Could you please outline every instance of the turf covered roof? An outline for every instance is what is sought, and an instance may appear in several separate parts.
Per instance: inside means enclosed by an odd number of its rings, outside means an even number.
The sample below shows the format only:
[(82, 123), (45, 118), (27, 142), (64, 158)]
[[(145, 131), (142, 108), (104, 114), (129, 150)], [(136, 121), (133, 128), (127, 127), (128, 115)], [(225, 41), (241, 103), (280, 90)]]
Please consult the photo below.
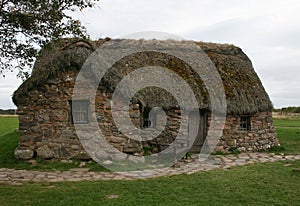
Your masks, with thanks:
[[(253, 67), (251, 62), (241, 49), (233, 45), (198, 42), (193, 43), (200, 46), (215, 65), (224, 85), (227, 104), (227, 112), (233, 114), (250, 114), (262, 111), (271, 111), (272, 107), (271, 101)], [(19, 105), (25, 103), (28, 92), (38, 88), (44, 84), (50, 83), (62, 73), (71, 70), (79, 71), (86, 60), (94, 51), (108, 41), (114, 41), (107, 38), (96, 41), (87, 41), (79, 39), (63, 39), (51, 43), (41, 50), (40, 55), (37, 59), (36, 63), (31, 75), (15, 92), (13, 98), (14, 104)], [(113, 91), (120, 81), (128, 74), (137, 68), (145, 66), (160, 66), (168, 68), (178, 74), (190, 85), (194, 92), (199, 103), (199, 108), (210, 108), (210, 104), (209, 96), (201, 78), (183, 61), (173, 56), (158, 52), (149, 51), (145, 52), (139, 52), (126, 57), (116, 62), (103, 79), (102, 83), (108, 90)], [(177, 104), (176, 100), (167, 92), (155, 87), (149, 87), (142, 92), (135, 95), (135, 99), (146, 104), (150, 107), (163, 105), (166, 107), (171, 107)], [(154, 41), (164, 44), (168, 44), (168, 41), (145, 40), (139, 40), (139, 44), (148, 44)], [(123, 40), (129, 45), (138, 42), (135, 40)], [(176, 91), (180, 92), (180, 88), (176, 88)]]

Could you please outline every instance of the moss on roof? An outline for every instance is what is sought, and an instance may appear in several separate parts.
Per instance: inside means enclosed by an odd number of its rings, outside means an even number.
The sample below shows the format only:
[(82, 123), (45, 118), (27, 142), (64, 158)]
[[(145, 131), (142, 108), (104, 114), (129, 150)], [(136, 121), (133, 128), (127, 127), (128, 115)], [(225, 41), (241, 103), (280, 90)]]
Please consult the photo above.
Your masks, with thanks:
[[(251, 62), (241, 49), (233, 45), (198, 42), (193, 43), (198, 44), (215, 65), (223, 81), (227, 102), (228, 113), (235, 114), (249, 114), (264, 111), (271, 111), (272, 107), (271, 101), (254, 69)], [(102, 39), (91, 42), (79, 39), (63, 39), (57, 42), (53, 42), (41, 50), (40, 54), (35, 64), (31, 77), (26, 80), (14, 93), (13, 100), (16, 105), (22, 104), (26, 99), (28, 92), (45, 84), (62, 72), (73, 70), (79, 71), (81, 67), (90, 54), (111, 39)], [(200, 108), (209, 108), (210, 103), (207, 91), (200, 77), (183, 61), (173, 56), (158, 52), (150, 51), (148, 52), (139, 52), (128, 56), (116, 62), (103, 79), (102, 83), (110, 90), (114, 90), (122, 78), (131, 72), (138, 68), (146, 66), (162, 66), (170, 69), (183, 78), (191, 87), (196, 95)], [(162, 92), (160, 88), (151, 87), (146, 89), (141, 93), (135, 95), (135, 99), (139, 99), (143, 102), (148, 102), (149, 106), (153, 105), (162, 104), (169, 106), (173, 106), (178, 102), (166, 92)], [(128, 40), (128, 44), (135, 41), (136, 40)]]

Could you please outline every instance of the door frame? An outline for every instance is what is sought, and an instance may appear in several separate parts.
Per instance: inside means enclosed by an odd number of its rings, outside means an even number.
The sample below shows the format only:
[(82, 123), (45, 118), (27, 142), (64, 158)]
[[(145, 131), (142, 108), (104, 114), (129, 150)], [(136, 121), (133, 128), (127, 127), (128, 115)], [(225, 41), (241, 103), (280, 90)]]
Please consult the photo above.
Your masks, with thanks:
[[(194, 136), (197, 131), (197, 135), (194, 142), (192, 142), (192, 145), (189, 151), (190, 152), (194, 152), (196, 153), (201, 151), (202, 146), (203, 146), (206, 139), (207, 133), (207, 110), (199, 110), (199, 112), (196, 110), (194, 110), (189, 112), (188, 127), (188, 138), (189, 140), (194, 138), (189, 135), (193, 135)], [(196, 124), (200, 124), (199, 125), (198, 131), (193, 130), (192, 126)], [(201, 117), (197, 118), (197, 114), (201, 115), (199, 116)]]

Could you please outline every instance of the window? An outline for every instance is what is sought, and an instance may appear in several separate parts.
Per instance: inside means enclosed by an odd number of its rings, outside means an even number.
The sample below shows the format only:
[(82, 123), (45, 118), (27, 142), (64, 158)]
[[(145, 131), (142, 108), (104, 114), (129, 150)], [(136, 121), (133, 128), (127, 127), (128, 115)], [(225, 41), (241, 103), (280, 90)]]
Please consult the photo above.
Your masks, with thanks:
[(248, 116), (243, 116), (245, 117), (241, 117), (240, 122), (240, 129), (245, 131), (247, 130), (251, 130), (251, 118)]
[(157, 113), (156, 108), (152, 108), (146, 107), (145, 109), (144, 107), (143, 116), (143, 128), (155, 128), (156, 126)]
[(150, 118), (150, 114), (151, 108), (146, 107), (145, 109), (144, 107), (143, 116), (143, 128), (148, 128), (153, 127), (153, 122), (151, 122)]
[(75, 100), (70, 102), (71, 110), (71, 122), (74, 124), (85, 124), (89, 123), (89, 101), (87, 100)]

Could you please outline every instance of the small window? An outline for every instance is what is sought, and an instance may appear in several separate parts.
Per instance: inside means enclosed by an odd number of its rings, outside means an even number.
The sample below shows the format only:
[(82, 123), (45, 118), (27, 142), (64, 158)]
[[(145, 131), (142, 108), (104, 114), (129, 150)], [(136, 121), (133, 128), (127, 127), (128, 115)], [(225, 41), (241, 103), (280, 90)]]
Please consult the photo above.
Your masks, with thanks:
[(240, 122), (240, 129), (246, 131), (252, 130), (251, 129), (251, 118), (248, 116), (243, 116), (245, 117), (241, 117)]
[(150, 114), (149, 116), (151, 109), (151, 108), (146, 107), (145, 109), (144, 107), (143, 116), (143, 128), (148, 128), (152, 127), (153, 124), (150, 119)]
[(146, 107), (145, 109), (144, 107), (143, 116), (143, 128), (154, 128), (156, 127), (156, 123), (157, 113), (155, 109), (150, 108)]
[(71, 122), (74, 124), (85, 124), (89, 123), (89, 101), (87, 100), (75, 100), (70, 102), (71, 110)]

